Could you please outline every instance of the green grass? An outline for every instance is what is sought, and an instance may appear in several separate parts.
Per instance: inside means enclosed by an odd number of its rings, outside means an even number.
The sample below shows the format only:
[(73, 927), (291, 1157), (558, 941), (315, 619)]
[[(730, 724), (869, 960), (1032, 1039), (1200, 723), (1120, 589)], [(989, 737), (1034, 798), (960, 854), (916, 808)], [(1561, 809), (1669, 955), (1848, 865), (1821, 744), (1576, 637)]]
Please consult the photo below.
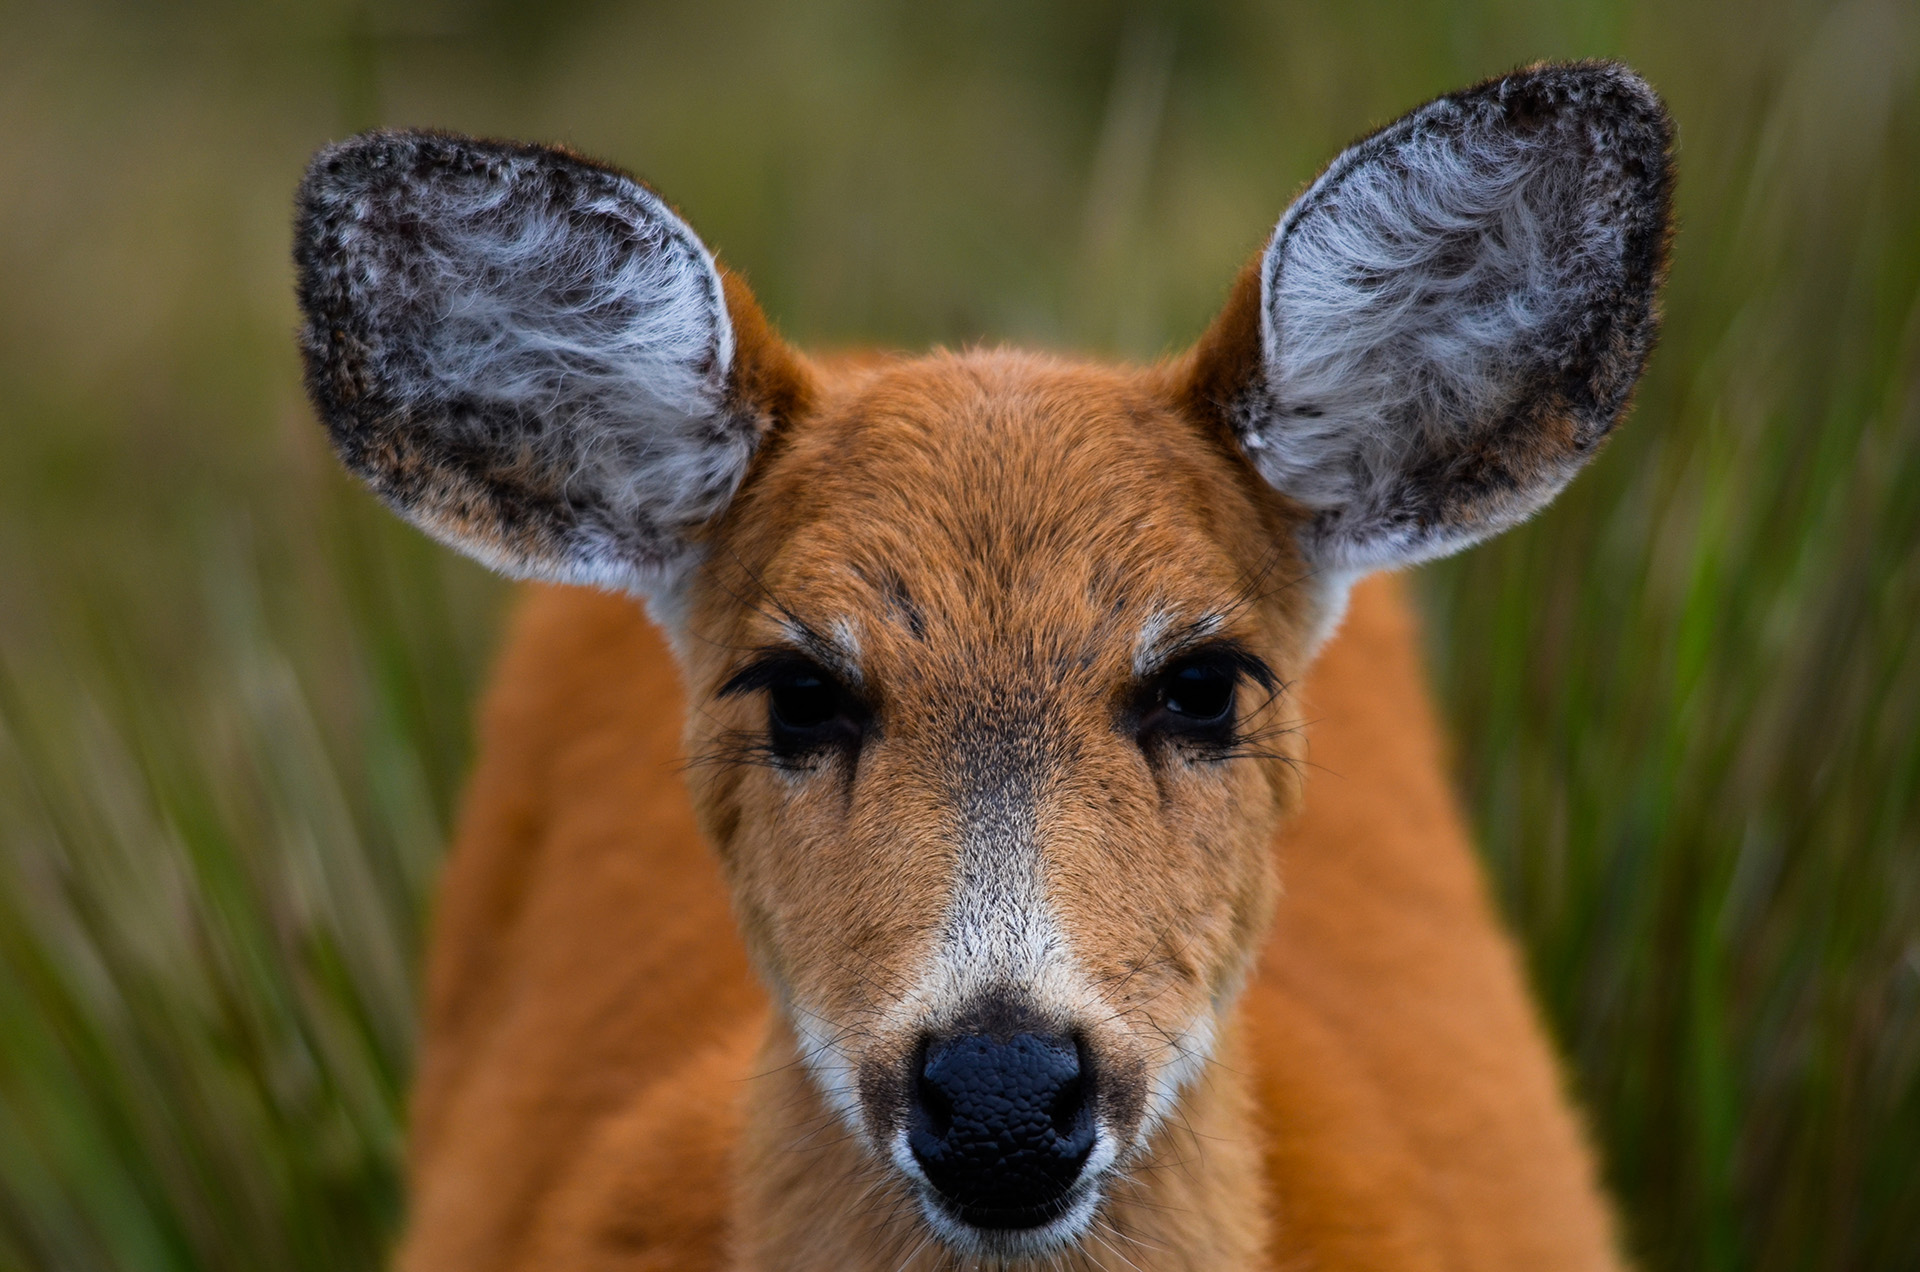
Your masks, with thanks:
[(1920, 1266), (1920, 498), (1920, 14), (1902, 0), (1519, 4), (1022, 3), (775, 6), (736, 0), (631, 9), (585, 0), (522, 10), (494, 0), (421, 0), (407, 5), (0, 5), (0, 732), (0, 1270), (373, 1268), (402, 1214), (398, 1169), (424, 903), (468, 755), (467, 723), (507, 593), (396, 524), (336, 474), (300, 396), (286, 250), (289, 193), (312, 147), (373, 122), (416, 123), (571, 141), (652, 177), (748, 277), (789, 334), (819, 344), (1007, 340), (1148, 357), (1193, 337), (1297, 185), (1351, 135), (1442, 89), (1542, 56), (1624, 55), (1666, 92), (1681, 126), (1681, 220), (1665, 338), (1628, 429), (1552, 511), (1508, 538), (1425, 573), (1436, 677), (1455, 728), (1463, 792), (1625, 1207), (1634, 1250), (1650, 1270), (1904, 1269)]

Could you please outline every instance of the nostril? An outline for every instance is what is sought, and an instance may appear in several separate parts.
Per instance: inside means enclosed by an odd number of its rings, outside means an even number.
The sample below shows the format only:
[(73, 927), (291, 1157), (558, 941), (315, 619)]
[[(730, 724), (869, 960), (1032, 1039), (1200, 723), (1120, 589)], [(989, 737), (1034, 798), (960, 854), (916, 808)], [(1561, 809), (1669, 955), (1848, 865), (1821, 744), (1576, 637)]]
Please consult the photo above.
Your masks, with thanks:
[(1071, 1076), (1061, 1083), (1048, 1111), (1055, 1134), (1065, 1141), (1073, 1142), (1080, 1134), (1091, 1129), (1091, 1086), (1092, 1066), (1084, 1041), (1077, 1037), (1072, 1040)]
[(1088, 1110), (1088, 1103), (1085, 1099), (1085, 1081), (1077, 1075), (1059, 1089), (1049, 1110), (1049, 1116), (1055, 1134), (1064, 1140), (1071, 1140)]
[(916, 1094), (918, 1109), (924, 1117), (926, 1130), (935, 1139), (944, 1140), (951, 1131), (954, 1110), (952, 1102), (939, 1084), (931, 1082), (923, 1071), (916, 1081)]

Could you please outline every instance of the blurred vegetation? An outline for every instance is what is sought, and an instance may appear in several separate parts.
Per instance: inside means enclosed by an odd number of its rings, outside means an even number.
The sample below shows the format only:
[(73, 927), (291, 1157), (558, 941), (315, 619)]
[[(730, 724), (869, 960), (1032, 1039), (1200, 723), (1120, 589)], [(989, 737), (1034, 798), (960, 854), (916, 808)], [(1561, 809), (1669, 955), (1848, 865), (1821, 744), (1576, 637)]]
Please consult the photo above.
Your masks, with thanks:
[(1015, 341), (1150, 357), (1195, 336), (1293, 192), (1346, 139), (1439, 91), (1540, 57), (1625, 56), (1665, 92), (1681, 125), (1681, 223), (1664, 340), (1630, 426), (1556, 507), (1517, 534), (1424, 574), (1437, 669), (1485, 853), (1594, 1121), (1637, 1257), (1651, 1270), (1920, 1268), (1920, 483), (1920, 14), (1906, 0), (1622, 0), (1299, 3), (693, 3), (0, 4), (0, 692), (0, 1269), (342, 1269), (375, 1267), (403, 1212), (397, 1172), (424, 904), (468, 753), (467, 723), (507, 590), (394, 522), (336, 473), (299, 392), (287, 252), (289, 192), (321, 142), (381, 122), (568, 141), (652, 178), (750, 280), (788, 333), (813, 344)]

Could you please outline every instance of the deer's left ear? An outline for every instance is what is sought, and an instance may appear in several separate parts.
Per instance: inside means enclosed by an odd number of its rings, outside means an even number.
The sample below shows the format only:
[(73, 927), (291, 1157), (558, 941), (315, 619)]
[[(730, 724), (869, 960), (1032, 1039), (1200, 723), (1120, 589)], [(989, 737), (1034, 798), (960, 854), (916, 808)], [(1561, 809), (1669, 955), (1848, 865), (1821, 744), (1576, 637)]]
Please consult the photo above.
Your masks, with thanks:
[(1345, 577), (1447, 554), (1514, 524), (1545, 504), (1595, 452), (1623, 411), (1653, 342), (1669, 231), (1671, 123), (1652, 89), (1621, 65), (1586, 63), (1532, 68), (1431, 102), (1349, 148), (1295, 201), (1193, 357), (1189, 393), (1228, 423), (1261, 475), (1308, 510), (1300, 544), (1310, 564)]

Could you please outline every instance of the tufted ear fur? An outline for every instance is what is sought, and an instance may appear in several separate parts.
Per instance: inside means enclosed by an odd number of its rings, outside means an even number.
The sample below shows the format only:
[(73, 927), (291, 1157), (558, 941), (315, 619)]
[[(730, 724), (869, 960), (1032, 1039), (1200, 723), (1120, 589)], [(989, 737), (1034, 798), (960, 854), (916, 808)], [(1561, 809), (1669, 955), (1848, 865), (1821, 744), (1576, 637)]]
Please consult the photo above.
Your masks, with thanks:
[(1671, 124), (1659, 100), (1644, 82), (1617, 64), (1540, 65), (1437, 99), (1347, 149), (1293, 204), (1193, 358), (1191, 392), (1228, 423), (1261, 475), (1308, 510), (1301, 545), (1310, 562), (1336, 579), (1448, 554), (1514, 524), (1543, 506), (1595, 452), (1624, 410), (1654, 339), (1669, 230)]
[(342, 461), (400, 513), (440, 538), (505, 573), (606, 586), (667, 600), (697, 552), (697, 530), (730, 500), (765, 429), (806, 394), (802, 365), (768, 332), (746, 289), (721, 271), (704, 245), (663, 200), (633, 178), (558, 150), (421, 132), (374, 132), (325, 149), (313, 161), (298, 192), (295, 253), (308, 385)]

